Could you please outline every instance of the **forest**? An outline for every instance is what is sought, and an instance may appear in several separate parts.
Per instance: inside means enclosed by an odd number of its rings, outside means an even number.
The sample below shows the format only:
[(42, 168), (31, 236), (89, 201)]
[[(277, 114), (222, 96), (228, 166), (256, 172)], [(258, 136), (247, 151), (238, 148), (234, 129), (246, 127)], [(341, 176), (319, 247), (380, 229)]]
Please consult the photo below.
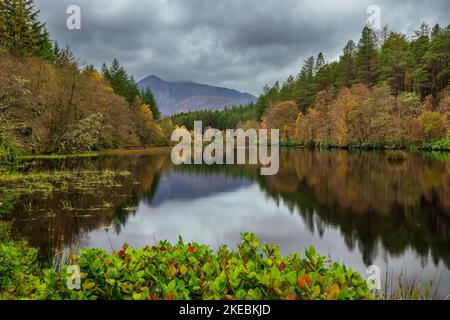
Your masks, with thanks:
[[(366, 25), (357, 44), (352, 40), (348, 40), (338, 61), (326, 62), (323, 53), (307, 58), (297, 77), (291, 76), (282, 84), (276, 82), (272, 87), (266, 86), (255, 105), (222, 111), (204, 111), (173, 116), (174, 123), (189, 128), (190, 121), (199, 119), (209, 126), (222, 129), (232, 124), (242, 128), (268, 128), (279, 129), (283, 145), (294, 146), (382, 149), (380, 148), (412, 148), (440, 150), (450, 150), (450, 89), (448, 85), (450, 70), (450, 26), (443, 28), (437, 24), (432, 29), (423, 22), (412, 37), (393, 31), (387, 25), (379, 32)], [(239, 113), (236, 117), (233, 110)]]
[[(116, 57), (106, 57), (102, 65), (95, 66), (76, 57), (70, 47), (53, 41), (32, 0), (0, 0), (0, 299), (111, 300), (247, 300), (433, 299), (450, 296), (450, 222), (449, 171), (450, 156), (450, 26), (421, 24), (410, 36), (384, 27), (379, 31), (366, 24), (359, 39), (349, 40), (336, 61), (327, 61), (323, 52), (307, 58), (297, 75), (264, 87), (256, 103), (217, 110), (192, 111), (165, 117), (151, 89), (141, 90), (134, 77)], [(261, 174), (263, 153), (259, 152), (261, 165), (176, 165), (168, 147), (175, 128), (193, 130), (194, 122), (201, 120), (205, 129), (280, 129), (279, 173), (267, 176)], [(381, 264), (383, 288), (376, 288), (366, 269)], [(78, 288), (71, 286), (71, 267), (79, 267)], [(186, 44), (171, 36), (171, 48)], [(169, 67), (185, 72), (190, 68), (179, 68), (172, 58)], [(223, 57), (207, 53), (225, 67)], [(445, 152), (408, 152), (400, 150), (437, 150)], [(166, 17), (178, 11), (164, 7)], [(114, 5), (121, 18), (124, 10)], [(136, 29), (145, 30), (141, 23), (135, 23)], [(226, 69), (213, 67), (226, 76)], [(262, 19), (254, 20), (258, 29)], [(276, 14), (268, 8), (268, 16)]]
[(32, 0), (0, 1), (0, 162), (11, 162), (18, 153), (44, 154), (57, 153), (76, 153), (132, 145), (164, 145), (168, 143), (167, 137), (172, 130), (169, 122), (158, 123), (159, 113), (151, 91), (140, 92), (134, 79), (115, 58), (109, 67), (105, 63), (100, 71), (89, 65), (82, 63), (74, 56), (69, 47), (60, 48), (56, 42), (51, 41), (45, 25), (37, 20), (39, 11), (34, 9)]
[(76, 153), (129, 146), (161, 146), (170, 144), (170, 135), (175, 126), (191, 128), (195, 120), (202, 120), (205, 126), (223, 130), (227, 128), (279, 128), (282, 144), (323, 147), (417, 148), (448, 150), (450, 145), (450, 89), (448, 85), (450, 72), (450, 26), (442, 27), (437, 24), (431, 28), (423, 22), (412, 37), (393, 31), (387, 25), (379, 32), (366, 25), (357, 44), (349, 39), (338, 61), (326, 62), (323, 52), (307, 59), (296, 77), (291, 75), (283, 84), (277, 82), (271, 87), (265, 86), (257, 102), (248, 106), (238, 106), (219, 111), (208, 110), (184, 113), (162, 119), (151, 90), (140, 92), (135, 80), (115, 58), (110, 65), (104, 64), (99, 71), (92, 65), (80, 62), (73, 54), (68, 46), (61, 48), (50, 37), (45, 24), (38, 20), (39, 11), (34, 9), (32, 0), (16, 0), (0, 2), (0, 162), (10, 162), (19, 153), (47, 154), (58, 153)]
[(348, 40), (338, 61), (326, 62), (323, 52), (308, 58), (296, 77), (291, 75), (283, 84), (276, 82), (272, 87), (266, 86), (255, 105), (222, 111), (203, 111), (180, 114), (172, 118), (175, 124), (191, 128), (193, 120), (203, 120), (205, 125), (221, 129), (235, 125), (244, 128), (255, 127), (280, 129), (280, 135), (284, 145), (295, 145), (329, 147), (401, 148), (414, 147), (428, 149), (448, 150), (450, 145), (450, 89), (448, 84), (450, 75), (450, 26), (443, 28), (437, 24), (432, 29), (424, 22), (412, 37), (393, 31), (386, 25), (379, 32), (365, 25), (358, 43)]
[(261, 126), (271, 128), (279, 128), (282, 139), (288, 143), (314, 146), (359, 147), (363, 146), (378, 148), (390, 147), (402, 148), (414, 145), (419, 147), (448, 150), (450, 145), (450, 90), (449, 86), (450, 70), (450, 25), (444, 28), (437, 24), (431, 29), (424, 22), (412, 37), (393, 31), (387, 25), (378, 32), (366, 25), (357, 44), (351, 40), (346, 44), (339, 60), (327, 63), (323, 54), (319, 53), (316, 59), (311, 56), (306, 60), (297, 77), (291, 76), (281, 85), (277, 82), (271, 87), (266, 86), (255, 105), (257, 118)]
[(247, 106), (236, 106), (222, 110), (204, 110), (182, 113), (171, 116), (171, 120), (173, 124), (180, 127), (184, 127), (189, 130), (194, 130), (194, 121), (201, 121), (208, 126), (220, 130), (225, 130), (231, 128), (236, 128), (241, 126), (243, 122), (247, 122), (250, 124), (257, 126), (256, 119), (256, 110), (255, 105), (251, 104)]

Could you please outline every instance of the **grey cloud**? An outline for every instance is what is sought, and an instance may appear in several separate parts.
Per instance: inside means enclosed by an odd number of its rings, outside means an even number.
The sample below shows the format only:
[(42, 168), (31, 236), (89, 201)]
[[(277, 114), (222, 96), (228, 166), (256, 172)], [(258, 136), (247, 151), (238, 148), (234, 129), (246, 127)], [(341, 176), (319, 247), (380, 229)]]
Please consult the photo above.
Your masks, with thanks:
[[(372, 4), (380, 6), (382, 23), (410, 35), (424, 19), (430, 24), (439, 23), (447, 26), (450, 4), (447, 0), (411, 1), (359, 1), (341, 0), (311, 1), (289, 0), (281, 1), (269, 0), (102, 0), (36, 0), (36, 5), (41, 11), (41, 19), (46, 22), (52, 37), (63, 45), (67, 42), (79, 58), (98, 66), (117, 57), (137, 79), (153, 74), (169, 80), (191, 80), (215, 85), (231, 87), (258, 95), (263, 85), (286, 79), (288, 75), (297, 73), (307, 56), (323, 52), (328, 59), (338, 58), (342, 48), (349, 39), (357, 41), (367, 17), (366, 8)], [(82, 12), (82, 31), (68, 31), (65, 24), (67, 18), (66, 9), (71, 4), (80, 5)]]

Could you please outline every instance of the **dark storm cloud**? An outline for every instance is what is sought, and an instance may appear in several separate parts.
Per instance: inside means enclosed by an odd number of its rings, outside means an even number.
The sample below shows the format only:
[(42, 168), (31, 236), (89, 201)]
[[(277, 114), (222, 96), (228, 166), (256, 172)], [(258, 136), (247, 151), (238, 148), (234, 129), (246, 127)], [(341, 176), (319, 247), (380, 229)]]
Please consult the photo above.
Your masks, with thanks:
[[(256, 94), (264, 84), (271, 84), (277, 80), (284, 80), (288, 75), (297, 73), (306, 57), (322, 51), (329, 60), (337, 59), (342, 48), (349, 39), (358, 40), (360, 32), (368, 17), (366, 10), (369, 5), (378, 5), (381, 10), (381, 22), (409, 35), (417, 28), (421, 21), (445, 25), (449, 23), (450, 2), (446, 0), (414, 1), (352, 1), (348, 0), (328, 1), (272, 0), (108, 0), (36, 0), (36, 5), (41, 11), (41, 19), (45, 21), (53, 38), (63, 45), (67, 42), (78, 57), (98, 66), (117, 57), (137, 79), (153, 74), (169, 80), (189, 80), (234, 88)], [(71, 4), (79, 5), (82, 11), (82, 29), (70, 31), (66, 27), (66, 8)]]

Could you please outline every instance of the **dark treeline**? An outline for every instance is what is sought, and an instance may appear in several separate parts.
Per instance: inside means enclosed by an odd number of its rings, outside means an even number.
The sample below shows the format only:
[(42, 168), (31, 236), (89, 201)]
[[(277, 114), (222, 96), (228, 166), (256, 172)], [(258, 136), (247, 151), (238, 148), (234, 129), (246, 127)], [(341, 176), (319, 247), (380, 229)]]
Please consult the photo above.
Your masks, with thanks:
[(256, 110), (255, 105), (251, 104), (247, 106), (237, 106), (229, 108), (225, 108), (224, 110), (204, 110), (182, 113), (170, 117), (174, 125), (181, 127), (184, 127), (189, 130), (193, 130), (194, 121), (202, 121), (204, 127), (210, 127), (222, 130), (239, 127), (242, 123), (256, 119)]
[[(31, 0), (9, 0), (0, 2), (0, 162), (11, 162), (17, 152), (52, 153), (72, 153), (98, 149), (119, 147), (123, 145), (160, 145), (168, 143), (166, 134), (158, 122), (159, 111), (150, 91), (140, 92), (134, 79), (115, 58), (110, 66), (104, 64), (101, 71), (97, 71), (93, 66), (80, 63), (74, 56), (69, 47), (62, 49), (56, 43), (52, 42), (44, 24), (37, 20), (39, 11), (35, 10)], [(170, 123), (165, 123), (164, 128), (170, 131)]]

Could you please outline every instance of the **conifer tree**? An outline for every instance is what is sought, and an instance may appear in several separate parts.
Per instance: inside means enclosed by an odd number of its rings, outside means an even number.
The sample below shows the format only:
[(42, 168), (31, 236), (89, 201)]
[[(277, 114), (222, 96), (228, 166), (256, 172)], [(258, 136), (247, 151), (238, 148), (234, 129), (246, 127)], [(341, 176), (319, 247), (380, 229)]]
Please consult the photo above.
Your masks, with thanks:
[(353, 84), (355, 79), (355, 60), (356, 46), (353, 40), (349, 40), (343, 50), (343, 54), (340, 58), (339, 69), (338, 86), (349, 86)]
[(159, 120), (161, 117), (161, 113), (158, 106), (153, 94), (150, 88), (148, 87), (147, 86), (146, 90), (142, 90), (141, 93), (141, 98), (145, 104), (149, 106), (155, 120)]
[(362, 32), (361, 40), (359, 40), (357, 53), (356, 56), (356, 72), (357, 80), (364, 83), (368, 85), (372, 85), (376, 84), (378, 73), (378, 56), (377, 39), (377, 35), (375, 31), (368, 26), (365, 26)]
[(408, 55), (409, 45), (405, 36), (401, 34), (393, 32), (386, 40), (383, 45), (380, 56), (380, 81), (386, 81), (390, 86), (395, 96), (396, 96), (401, 92), (407, 89), (411, 89), (409, 77), (410, 77), (410, 72), (408, 62)]
[(13, 54), (21, 56), (37, 56), (52, 61), (54, 60), (53, 49), (45, 24), (38, 21), (39, 10), (34, 10), (33, 0), (9, 0), (7, 1), (0, 1), (0, 37), (4, 46)]
[(320, 52), (316, 60), (315, 69), (315, 74), (317, 74), (325, 65), (325, 60), (324, 56), (322, 52)]
[(125, 98), (130, 105), (133, 103), (136, 97), (140, 96), (140, 92), (138, 88), (137, 84), (132, 76), (129, 76), (127, 72), (123, 66), (119, 62), (116, 58), (112, 62), (111, 67), (109, 67), (104, 63), (102, 67), (102, 72), (104, 76), (110, 83), (115, 93)]

